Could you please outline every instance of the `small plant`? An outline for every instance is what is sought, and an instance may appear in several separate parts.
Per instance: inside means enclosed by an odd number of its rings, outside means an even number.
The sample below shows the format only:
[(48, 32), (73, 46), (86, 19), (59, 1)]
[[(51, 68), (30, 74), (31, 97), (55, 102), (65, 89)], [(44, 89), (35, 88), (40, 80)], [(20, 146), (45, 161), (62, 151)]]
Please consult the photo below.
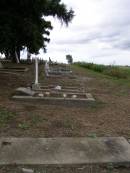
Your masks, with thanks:
[(74, 128), (74, 121), (69, 119), (65, 119), (67, 120), (64, 120), (63, 125), (65, 128), (68, 128), (73, 130)]
[(18, 127), (24, 130), (27, 130), (29, 128), (29, 124), (28, 124), (25, 122), (21, 123), (20, 124), (19, 122)]
[(73, 130), (74, 128), (74, 121), (70, 119), (66, 118), (68, 119), (64, 119), (63, 121), (57, 120), (56, 119), (53, 123), (55, 127), (60, 128), (64, 128)]
[(88, 137), (92, 138), (96, 138), (97, 137), (96, 133), (91, 133), (87, 135)]
[(4, 109), (0, 109), (0, 126), (7, 124), (7, 123), (15, 117), (15, 114)]
[(42, 117), (39, 115), (37, 115), (33, 114), (31, 118), (31, 125), (35, 125), (36, 126), (40, 123), (46, 121), (48, 121), (46, 117), (45, 119), (42, 115)]
[(112, 173), (112, 172), (114, 168), (113, 164), (111, 163), (110, 162), (107, 166), (108, 173)]

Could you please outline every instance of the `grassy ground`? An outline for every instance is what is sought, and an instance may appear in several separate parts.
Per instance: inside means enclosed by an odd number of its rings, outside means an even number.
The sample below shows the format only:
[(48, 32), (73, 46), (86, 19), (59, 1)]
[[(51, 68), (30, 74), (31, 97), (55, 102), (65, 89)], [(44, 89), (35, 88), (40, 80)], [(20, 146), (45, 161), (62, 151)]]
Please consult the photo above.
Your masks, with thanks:
[(82, 62), (78, 62), (74, 64), (77, 66), (82, 67), (86, 69), (89, 69), (93, 71), (101, 73), (106, 75), (111, 76), (118, 79), (129, 79), (130, 77), (130, 68), (128, 66), (124, 67), (120, 66), (108, 65), (104, 65), (89, 63)]
[[(40, 80), (44, 85), (53, 84), (75, 86), (79, 87), (84, 86), (88, 92), (90, 92), (96, 99), (96, 103), (93, 105), (86, 105), (86, 107), (79, 107), (62, 105), (45, 105), (41, 103), (33, 102), (20, 102), (12, 100), (11, 96), (14, 92), (15, 88), (22, 86), (29, 86), (34, 79), (33, 65), (28, 65), (29, 71), (24, 73), (14, 74), (8, 74), (0, 73), (0, 137), (14, 136), (15, 137), (81, 137), (116, 136), (123, 136), (130, 139), (130, 78), (123, 79), (119, 79), (115, 78), (86, 69), (80, 67), (74, 66), (72, 68), (76, 77), (72, 79), (67, 77), (59, 78), (54, 78), (48, 79), (44, 77), (44, 72), (43, 67), (41, 64), (39, 74)], [(89, 168), (84, 168), (79, 169), (75, 168), (66, 168), (63, 167), (59, 168), (47, 168), (41, 172), (68, 173), (74, 172), (78, 173), (82, 173), (91, 172), (95, 173), (95, 171), (86, 170)], [(18, 168), (2, 167), (0, 169), (0, 173), (10, 172), (12, 173), (16, 169), (18, 172)], [(113, 173), (122, 172), (126, 173), (130, 170), (122, 168), (118, 169), (112, 169)], [(110, 170), (101, 168), (99, 172), (105, 173)]]

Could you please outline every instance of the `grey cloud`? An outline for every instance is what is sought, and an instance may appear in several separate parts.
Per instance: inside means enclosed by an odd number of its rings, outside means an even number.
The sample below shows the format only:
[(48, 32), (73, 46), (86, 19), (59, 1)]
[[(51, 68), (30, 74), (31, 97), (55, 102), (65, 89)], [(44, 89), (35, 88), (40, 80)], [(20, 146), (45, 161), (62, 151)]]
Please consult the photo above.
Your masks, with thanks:
[[(99, 6), (102, 6), (102, 11), (99, 11), (99, 16), (103, 17), (102, 21), (98, 23), (99, 22), (95, 23), (92, 21), (92, 26), (89, 16), (85, 17), (85, 10), (84, 13), (84, 18), (81, 18), (81, 22), (80, 19), (80, 10), (78, 12), (76, 15), (79, 15), (77, 19), (78, 20), (74, 20), (68, 29), (60, 32), (56, 31), (54, 35), (53, 40), (51, 43), (51, 46), (48, 46), (49, 51), (52, 53), (52, 57), (54, 52), (57, 52), (65, 54), (67, 50), (72, 52), (76, 57), (77, 55), (94, 57), (98, 59), (101, 57), (106, 57), (106, 59), (113, 56), (120, 56), (124, 57), (124, 54), (127, 54), (130, 49), (130, 19), (129, 14), (130, 0), (86, 0), (88, 1), (81, 0), (83, 5), (84, 4), (90, 3), (93, 1), (99, 2)], [(78, 8), (82, 10), (82, 7), (80, 8), (80, 2), (73, 0), (63, 0), (65, 3), (65, 1), (69, 4), (76, 6), (77, 6), (77, 10)], [(94, 20), (93, 16), (92, 19)], [(56, 26), (57, 28), (57, 23)], [(108, 44), (108, 49), (107, 47)]]
[(113, 45), (114, 47), (119, 49), (130, 50), (130, 40), (125, 40), (127, 41), (121, 41), (117, 43), (116, 43)]
[[(77, 44), (80, 45), (87, 45), (93, 42), (94, 41), (96, 41), (100, 43), (108, 43), (112, 46), (110, 47), (121, 49), (129, 49), (130, 36), (129, 32), (130, 34), (129, 28), (130, 30), (130, 22), (129, 11), (130, 1), (128, 0), (116, 0), (112, 1), (110, 0), (109, 3), (108, 9), (105, 10), (107, 11), (104, 11), (105, 15), (104, 20), (102, 23), (96, 26), (92, 27), (87, 27), (87, 25), (86, 26), (85, 22), (87, 23), (87, 19), (86, 21), (85, 20), (83, 25), (73, 25), (71, 28), (71, 32), (73, 33), (74, 31), (75, 35), (74, 36), (66, 38), (63, 40), (56, 40), (55, 43), (59, 45), (66, 45), (73, 46)], [(108, 0), (102, 0), (103, 3), (106, 4), (108, 3)], [(127, 40), (123, 42), (123, 38), (127, 38)], [(107, 6), (105, 7), (106, 9), (107, 7)], [(128, 36), (126, 34), (127, 32)]]
[(77, 38), (73, 38), (66, 40), (61, 41), (63, 40), (61, 40), (56, 42), (56, 44), (61, 44), (59, 45), (64, 44), (62, 45), (69, 44), (67, 45), (73, 44), (71, 45), (78, 44), (89, 44), (91, 42), (96, 40), (102, 42), (110, 42), (118, 40), (118, 39), (120, 35), (120, 33), (118, 32), (106, 33), (102, 32), (99, 32), (95, 33), (82, 33), (78, 35), (78, 33), (75, 37)]

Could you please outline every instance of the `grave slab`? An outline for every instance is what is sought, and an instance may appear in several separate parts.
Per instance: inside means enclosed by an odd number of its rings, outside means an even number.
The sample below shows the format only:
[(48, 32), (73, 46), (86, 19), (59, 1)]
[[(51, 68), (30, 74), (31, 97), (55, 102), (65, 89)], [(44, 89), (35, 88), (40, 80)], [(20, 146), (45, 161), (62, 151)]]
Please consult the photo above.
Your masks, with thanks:
[(0, 165), (22, 164), (27, 165), (38, 165), (43, 164), (41, 165), (73, 164), (102, 164), (106, 163), (121, 164), (126, 164), (130, 163), (130, 145), (125, 138), (121, 137), (103, 137), (101, 138), (0, 138)]
[(35, 93), (36, 92), (30, 89), (32, 88), (28, 88), (20, 87), (16, 89), (16, 92), (21, 92), (19, 93), (25, 94), (31, 96), (33, 96)]
[(17, 101), (32, 102), (44, 104), (51, 105), (58, 105), (69, 106), (69, 107), (73, 106), (76, 107), (74, 106), (79, 107), (86, 107), (87, 105), (91, 105), (95, 103), (95, 99), (93, 98), (79, 98), (77, 97), (67, 98), (67, 96), (65, 97), (54, 97), (48, 96), (44, 97), (43, 93), (41, 96), (41, 94), (38, 96), (26, 96), (14, 95), (12, 98), (12, 99)]
[(18, 73), (27, 72), (29, 69), (25, 67), (3, 67), (3, 65), (1, 69), (0, 67), (0, 72), (13, 72)]

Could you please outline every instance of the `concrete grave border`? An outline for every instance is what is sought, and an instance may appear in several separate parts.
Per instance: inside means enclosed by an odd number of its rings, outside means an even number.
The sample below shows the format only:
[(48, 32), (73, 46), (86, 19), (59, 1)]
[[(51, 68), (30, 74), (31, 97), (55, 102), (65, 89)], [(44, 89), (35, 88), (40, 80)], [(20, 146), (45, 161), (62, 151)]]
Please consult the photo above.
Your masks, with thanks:
[(130, 145), (127, 140), (123, 137), (107, 137), (87, 138), (83, 137), (77, 138), (65, 138), (61, 137), (63, 138), (0, 138), (0, 165), (10, 165), (14, 164), (35, 165), (57, 165), (90, 164), (108, 164), (110, 163), (116, 165), (126, 165), (130, 164)]

